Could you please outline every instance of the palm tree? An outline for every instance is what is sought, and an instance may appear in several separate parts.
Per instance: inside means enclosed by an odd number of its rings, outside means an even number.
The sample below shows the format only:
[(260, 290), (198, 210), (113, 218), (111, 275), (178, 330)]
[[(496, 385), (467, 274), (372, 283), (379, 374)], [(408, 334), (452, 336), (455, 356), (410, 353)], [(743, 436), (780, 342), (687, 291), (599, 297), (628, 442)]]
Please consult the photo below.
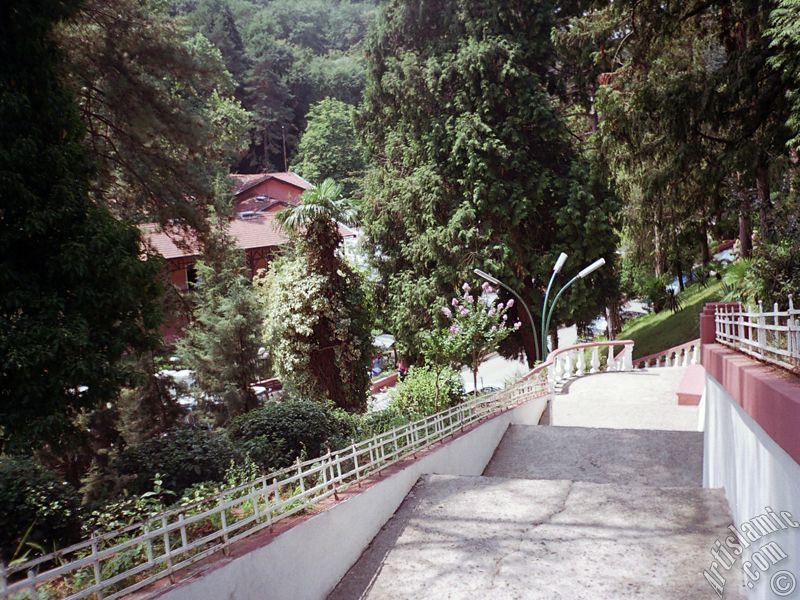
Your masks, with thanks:
[(313, 263), (324, 271), (335, 275), (335, 251), (342, 240), (337, 224), (353, 225), (357, 213), (351, 201), (342, 197), (343, 187), (332, 179), (328, 178), (317, 187), (304, 193), (299, 204), (282, 210), (278, 215), (279, 221), (286, 232), (300, 240)]
[[(342, 240), (339, 230), (339, 223), (352, 224), (355, 218), (355, 211), (350, 201), (342, 197), (342, 186), (331, 179), (327, 179), (318, 187), (304, 193), (299, 205), (282, 210), (277, 216), (283, 228), (297, 242), (296, 251), (305, 258), (309, 275), (324, 275), (326, 282), (322, 293), (328, 301), (328, 309), (316, 317), (313, 327), (314, 347), (311, 351), (310, 371), (329, 399), (339, 406), (351, 410), (363, 410), (365, 401), (364, 392), (368, 383), (366, 368), (369, 357), (368, 351), (363, 352), (364, 364), (351, 358), (341, 359), (339, 350), (343, 344), (358, 345), (363, 337), (368, 345), (371, 339), (368, 328), (362, 332), (357, 326), (358, 318), (353, 316), (364, 311), (364, 307), (352, 304), (352, 286), (359, 285), (348, 267), (337, 254), (337, 249)], [(348, 341), (342, 332), (348, 332), (356, 341)], [(364, 385), (353, 385), (351, 381), (362, 380)]]

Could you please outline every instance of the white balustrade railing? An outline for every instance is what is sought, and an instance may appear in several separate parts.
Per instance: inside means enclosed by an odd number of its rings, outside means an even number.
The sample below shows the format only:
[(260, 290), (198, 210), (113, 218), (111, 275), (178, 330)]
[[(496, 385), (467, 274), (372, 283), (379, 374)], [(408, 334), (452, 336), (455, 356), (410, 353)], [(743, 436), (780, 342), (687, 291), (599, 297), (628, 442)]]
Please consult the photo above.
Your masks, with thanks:
[(773, 311), (765, 311), (761, 302), (757, 308), (740, 305), (729, 305), (717, 307), (715, 315), (715, 336), (717, 342), (728, 345), (752, 356), (788, 369), (800, 369), (800, 309), (796, 309), (793, 304), (793, 298), (789, 296), (787, 310), (780, 311), (778, 303), (773, 304)]
[(687, 343), (636, 359), (635, 363), (637, 369), (648, 368), (681, 367), (698, 364), (700, 360), (700, 338)]
[(96, 536), (71, 546), (26, 562), (6, 566), (0, 563), (0, 598), (66, 597), (71, 600), (90, 597), (107, 600), (120, 597), (140, 589), (181, 569), (220, 551), (227, 553), (231, 544), (304, 510), (389, 467), (483, 419), (533, 399), (549, 395), (550, 388), (541, 368), (536, 368), (520, 380), (493, 395), (475, 398), (435, 414), (314, 459), (303, 461), (189, 505), (166, 511), (146, 521)]
[[(628, 371), (633, 369), (632, 355), (634, 346), (634, 342), (630, 340), (618, 340), (607, 342), (592, 342), (560, 348), (550, 353), (547, 360), (542, 366), (547, 367), (549, 380), (552, 387), (572, 378), (601, 372), (601, 370), (610, 371)], [(600, 353), (603, 348), (608, 348), (608, 355), (603, 370)], [(614, 355), (614, 348), (622, 346), (618, 354)], [(589, 352), (588, 371), (586, 357)]]

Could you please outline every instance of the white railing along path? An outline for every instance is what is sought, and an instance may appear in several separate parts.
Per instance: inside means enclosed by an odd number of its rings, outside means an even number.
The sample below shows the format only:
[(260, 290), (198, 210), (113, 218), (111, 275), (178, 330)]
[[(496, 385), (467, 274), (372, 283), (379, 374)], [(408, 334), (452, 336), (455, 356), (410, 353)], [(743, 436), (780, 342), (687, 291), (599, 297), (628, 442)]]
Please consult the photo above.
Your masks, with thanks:
[[(175, 572), (220, 551), (227, 554), (233, 543), (308, 509), (326, 499), (332, 497), (393, 465), (462, 431), (468, 426), (533, 399), (548, 396), (561, 381), (601, 371), (600, 348), (610, 348), (605, 370), (632, 370), (633, 341), (584, 343), (555, 350), (547, 359), (519, 380), (493, 395), (475, 398), (437, 413), (316, 458), (303, 461), (193, 503), (166, 511), (145, 521), (95, 536), (73, 545), (28, 561), (7, 566), (0, 562), (0, 598), (21, 597), (38, 598), (40, 592), (73, 600), (90, 597), (109, 600), (127, 595), (165, 577), (172, 579)], [(622, 345), (621, 351), (615, 355), (613, 349)]]
[(717, 342), (733, 347), (740, 351), (762, 360), (793, 370), (800, 368), (800, 310), (793, 306), (793, 297), (788, 297), (788, 309), (781, 311), (777, 302), (773, 306), (773, 310), (765, 311), (762, 302), (756, 307), (730, 305), (717, 307), (715, 314), (715, 337)]

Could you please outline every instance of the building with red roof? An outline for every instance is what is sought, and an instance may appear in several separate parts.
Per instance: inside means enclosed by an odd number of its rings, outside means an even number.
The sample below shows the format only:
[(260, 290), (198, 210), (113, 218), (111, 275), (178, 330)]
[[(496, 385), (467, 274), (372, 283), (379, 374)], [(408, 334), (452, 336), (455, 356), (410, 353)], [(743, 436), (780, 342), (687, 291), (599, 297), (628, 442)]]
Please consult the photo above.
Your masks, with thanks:
[[(298, 175), (288, 172), (283, 173), (249, 174), (231, 174), (234, 194), (234, 215), (229, 222), (228, 233), (239, 248), (244, 250), (251, 277), (261, 269), (265, 268), (281, 247), (289, 241), (278, 222), (277, 214), (282, 208), (299, 204), (301, 194), (314, 186)], [(191, 231), (184, 228), (166, 228), (157, 224), (140, 225), (146, 246), (166, 259), (170, 280), (175, 287), (185, 292), (196, 279), (194, 265), (203, 252), (201, 246)], [(171, 343), (177, 338), (186, 322), (185, 318), (166, 326), (162, 332), (166, 342)], [(343, 238), (356, 238), (356, 233), (340, 223), (339, 230)]]

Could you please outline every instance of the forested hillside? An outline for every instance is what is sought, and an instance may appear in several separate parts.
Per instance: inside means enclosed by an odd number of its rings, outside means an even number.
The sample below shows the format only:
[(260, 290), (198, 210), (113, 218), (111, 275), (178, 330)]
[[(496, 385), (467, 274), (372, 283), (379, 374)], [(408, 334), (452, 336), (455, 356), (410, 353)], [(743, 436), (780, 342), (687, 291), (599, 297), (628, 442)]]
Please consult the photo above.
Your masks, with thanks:
[(284, 169), (283, 142), (290, 161), (306, 123), (306, 116), (311, 105), (327, 97), (335, 98), (352, 105), (360, 103), (364, 89), (366, 68), (363, 44), (368, 28), (376, 13), (378, 0), (173, 0), (172, 14), (185, 19), (191, 29), (204, 35), (221, 51), (225, 64), (235, 81), (235, 96), (245, 108), (253, 113), (248, 148), (235, 163), (235, 171), (256, 172)]

